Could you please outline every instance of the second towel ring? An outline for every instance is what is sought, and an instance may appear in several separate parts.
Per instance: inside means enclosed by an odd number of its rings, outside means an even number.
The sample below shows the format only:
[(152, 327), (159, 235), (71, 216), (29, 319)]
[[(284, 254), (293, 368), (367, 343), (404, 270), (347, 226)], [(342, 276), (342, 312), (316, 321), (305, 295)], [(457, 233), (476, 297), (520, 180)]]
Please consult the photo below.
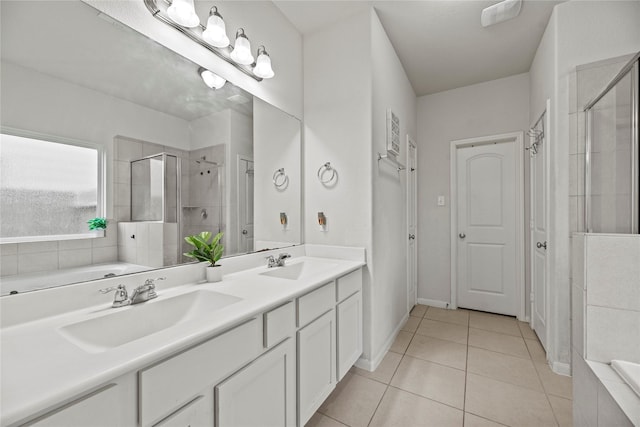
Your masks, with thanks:
[(279, 168), (274, 172), (273, 177), (273, 183), (276, 188), (281, 188), (286, 185), (288, 181), (288, 177), (285, 172), (285, 168)]
[[(334, 180), (336, 176), (336, 171), (331, 165), (329, 161), (319, 167), (317, 174), (319, 181), (323, 184), (327, 184)], [(325, 179), (325, 174), (329, 173), (327, 172), (331, 172), (331, 177), (330, 175), (328, 179)]]

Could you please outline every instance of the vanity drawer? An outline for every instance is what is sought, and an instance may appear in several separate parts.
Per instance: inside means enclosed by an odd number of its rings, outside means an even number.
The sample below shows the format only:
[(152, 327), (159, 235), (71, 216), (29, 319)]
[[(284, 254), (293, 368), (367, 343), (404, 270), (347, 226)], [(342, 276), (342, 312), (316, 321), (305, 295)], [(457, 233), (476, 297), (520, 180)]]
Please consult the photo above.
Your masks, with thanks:
[(269, 348), (289, 337), (294, 336), (295, 332), (295, 305), (292, 300), (268, 312), (264, 313), (264, 347)]
[(143, 426), (151, 425), (175, 411), (207, 388), (219, 382), (250, 361), (256, 358), (262, 351), (262, 319), (253, 319), (225, 333), (156, 365), (139, 372), (139, 381), (140, 421)]
[(362, 270), (361, 268), (337, 279), (337, 288), (336, 301), (340, 302), (352, 295), (357, 291), (361, 290), (362, 286)]
[(335, 282), (331, 282), (297, 299), (297, 303), (298, 327), (302, 327), (320, 316), (335, 306)]

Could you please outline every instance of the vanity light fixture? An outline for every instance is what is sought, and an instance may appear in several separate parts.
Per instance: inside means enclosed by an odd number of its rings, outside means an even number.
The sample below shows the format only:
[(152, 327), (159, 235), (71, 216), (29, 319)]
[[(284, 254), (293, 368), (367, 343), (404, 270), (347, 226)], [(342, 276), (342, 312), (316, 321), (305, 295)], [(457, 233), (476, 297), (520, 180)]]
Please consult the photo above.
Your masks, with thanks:
[(208, 43), (217, 48), (224, 48), (228, 47), (230, 42), (226, 32), (226, 26), (222, 17), (218, 12), (217, 7), (213, 6), (210, 10), (206, 28), (202, 34), (203, 39)]
[(243, 28), (239, 28), (236, 33), (236, 37), (235, 44), (232, 51), (230, 55), (232, 60), (240, 64), (245, 65), (250, 65), (254, 63), (254, 58), (251, 52), (251, 48), (249, 40), (246, 35)]
[(257, 54), (258, 59), (255, 63), (251, 50), (251, 46), (243, 28), (237, 30), (234, 46), (229, 46), (229, 39), (226, 33), (226, 25), (216, 6), (211, 7), (206, 27), (201, 24), (194, 8), (194, 0), (142, 0), (153, 17), (179, 32), (233, 66), (240, 71), (258, 81), (268, 78), (272, 78), (274, 74), (271, 63), (271, 59), (264, 46), (259, 47)]
[(271, 65), (271, 59), (264, 46), (260, 45), (257, 51), (257, 55), (256, 64), (253, 70), (254, 74), (259, 77), (268, 79), (274, 77), (274, 72)]
[(200, 67), (198, 72), (206, 85), (210, 88), (215, 89), (219, 89), (223, 87), (226, 82), (226, 80), (213, 72), (202, 67)]
[(200, 21), (195, 11), (194, 0), (173, 0), (171, 4), (167, 9), (167, 13), (174, 22), (185, 27), (192, 28), (200, 25)]

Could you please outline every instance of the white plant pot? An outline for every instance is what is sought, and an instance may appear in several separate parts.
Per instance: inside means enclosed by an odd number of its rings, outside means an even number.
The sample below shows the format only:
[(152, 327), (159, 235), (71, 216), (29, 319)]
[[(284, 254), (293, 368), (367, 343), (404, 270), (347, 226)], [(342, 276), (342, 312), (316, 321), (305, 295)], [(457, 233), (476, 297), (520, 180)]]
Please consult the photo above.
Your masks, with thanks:
[(206, 278), (207, 282), (220, 282), (222, 279), (223, 274), (222, 273), (222, 267), (218, 265), (219, 266), (207, 266), (206, 269)]

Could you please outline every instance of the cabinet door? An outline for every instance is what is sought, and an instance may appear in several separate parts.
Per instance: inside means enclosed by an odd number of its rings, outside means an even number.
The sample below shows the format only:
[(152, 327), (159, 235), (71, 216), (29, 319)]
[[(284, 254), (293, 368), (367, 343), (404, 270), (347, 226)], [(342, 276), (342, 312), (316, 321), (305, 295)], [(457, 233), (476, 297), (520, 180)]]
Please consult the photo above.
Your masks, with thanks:
[(335, 387), (335, 311), (332, 309), (302, 329), (298, 331), (298, 388), (299, 400), (298, 405), (299, 426), (303, 426), (311, 417)]
[[(204, 395), (200, 395), (183, 407), (160, 422), (154, 425), (154, 427), (196, 427), (213, 426), (213, 418), (211, 400), (207, 400)], [(209, 392), (209, 398), (211, 398), (211, 392)]]
[(362, 353), (362, 296), (361, 292), (357, 292), (341, 303), (337, 307), (337, 379), (339, 382), (358, 359)]
[(295, 347), (292, 339), (288, 339), (260, 357), (222, 383), (215, 387), (217, 427), (255, 427), (287, 426), (294, 427), (296, 423), (295, 356)]

